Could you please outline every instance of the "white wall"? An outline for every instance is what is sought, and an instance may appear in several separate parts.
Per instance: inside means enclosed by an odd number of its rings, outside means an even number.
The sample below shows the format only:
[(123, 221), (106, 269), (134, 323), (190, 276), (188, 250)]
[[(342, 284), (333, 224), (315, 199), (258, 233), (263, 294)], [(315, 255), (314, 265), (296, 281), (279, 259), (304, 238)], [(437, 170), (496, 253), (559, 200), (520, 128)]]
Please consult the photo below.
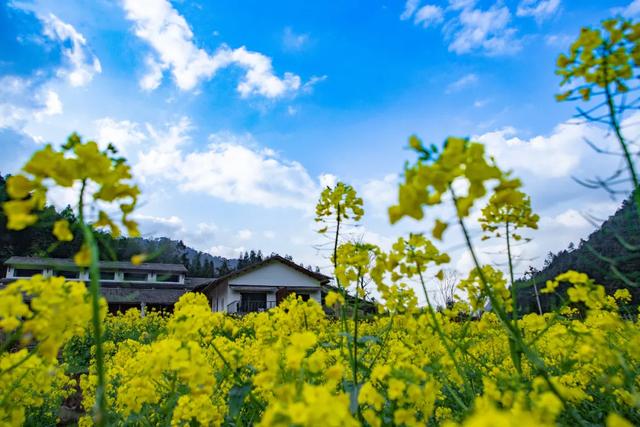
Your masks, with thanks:
[[(211, 303), (213, 311), (226, 311), (227, 305), (235, 301), (240, 301), (241, 295), (239, 291), (233, 289), (233, 286), (274, 287), (306, 288), (311, 287), (317, 288), (317, 290), (309, 289), (300, 290), (301, 293), (309, 293), (310, 297), (320, 303), (321, 299), (320, 281), (309, 276), (291, 267), (279, 262), (275, 261), (230, 279), (228, 283), (221, 283), (212, 290), (210, 294)], [(276, 298), (276, 291), (267, 291), (267, 303), (271, 302), (275, 304)]]
[(232, 302), (229, 295), (229, 286), (225, 283), (221, 283), (214, 288), (211, 292), (210, 297), (211, 301), (212, 311), (219, 311), (221, 312), (226, 311), (227, 305)]
[(262, 286), (292, 287), (321, 286), (319, 281), (293, 268), (279, 262), (275, 261), (253, 270), (239, 276), (230, 279), (229, 283), (233, 285)]

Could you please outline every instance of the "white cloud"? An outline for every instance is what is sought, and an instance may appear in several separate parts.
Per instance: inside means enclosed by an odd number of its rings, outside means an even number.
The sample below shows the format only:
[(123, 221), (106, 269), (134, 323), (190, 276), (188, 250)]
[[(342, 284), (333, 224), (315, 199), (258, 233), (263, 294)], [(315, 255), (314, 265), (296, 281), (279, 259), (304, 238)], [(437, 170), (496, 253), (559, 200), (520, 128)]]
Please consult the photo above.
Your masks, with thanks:
[(515, 37), (515, 29), (509, 26), (511, 15), (507, 7), (496, 4), (487, 10), (476, 9), (469, 6), (462, 9), (457, 19), (451, 22), (445, 30), (447, 36), (450, 40), (449, 50), (459, 54), (467, 53), (478, 50), (490, 55), (508, 54), (518, 51), (521, 47), (519, 42)]
[(387, 208), (398, 202), (397, 201), (398, 185), (399, 179), (396, 174), (389, 174), (380, 179), (373, 179), (364, 183), (361, 188), (361, 194), (365, 203), (365, 210), (372, 209), (375, 215), (387, 217)]
[(439, 6), (433, 5), (428, 4), (419, 8), (416, 12), (414, 22), (417, 25), (421, 25), (426, 28), (433, 24), (437, 24), (443, 21), (443, 10)]
[(309, 43), (309, 35), (305, 33), (298, 34), (293, 31), (291, 27), (285, 27), (282, 38), (282, 43), (285, 50), (292, 51), (298, 51), (303, 49), (305, 45)]
[[(499, 55), (517, 52), (521, 47), (521, 43), (516, 37), (516, 29), (510, 26), (511, 20), (511, 14), (508, 7), (498, 3), (485, 10), (476, 7), (476, 0), (450, 0), (448, 8), (444, 9), (436, 5), (427, 4), (419, 8), (421, 1), (413, 0), (407, 0), (404, 11), (400, 17), (403, 21), (414, 17), (414, 24), (425, 27), (434, 26), (443, 22), (442, 30), (445, 37), (448, 41), (448, 50), (459, 54), (463, 54), (477, 51), (489, 55)], [(446, 15), (450, 17), (445, 22)]]
[(245, 247), (243, 246), (233, 248), (229, 246), (221, 245), (216, 245), (211, 247), (206, 251), (213, 256), (220, 256), (225, 258), (232, 259), (240, 258), (241, 254), (246, 251)]
[(10, 128), (21, 131), (24, 131), (25, 126), (32, 121), (42, 121), (46, 116), (60, 115), (63, 111), (63, 105), (58, 94), (38, 81), (9, 75), (0, 77), (0, 128)]
[(58, 72), (58, 74), (65, 77), (72, 86), (84, 86), (90, 82), (95, 74), (101, 73), (102, 69), (99, 59), (88, 49), (86, 39), (71, 25), (62, 21), (52, 13), (47, 16), (40, 18), (44, 26), (44, 35), (53, 40), (61, 42), (62, 46), (62, 53), (68, 62), (69, 69), (61, 68)]
[(327, 75), (324, 75), (320, 76), (313, 76), (306, 82), (302, 85), (302, 91), (305, 93), (310, 93), (312, 92), (315, 85), (326, 80), (328, 77)]
[(236, 236), (239, 240), (246, 241), (251, 239), (253, 235), (252, 231), (248, 229), (243, 229), (238, 231)]
[(640, 13), (640, 0), (632, 0), (627, 6), (623, 7), (618, 7), (611, 9), (611, 14), (619, 14), (625, 17), (630, 18), (638, 16)]
[(207, 53), (204, 49), (197, 47), (193, 40), (194, 36), (188, 22), (172, 6), (167, 0), (123, 0), (127, 18), (134, 22), (134, 30), (136, 35), (150, 44), (157, 57), (147, 60), (148, 72), (139, 83), (144, 90), (151, 90), (159, 86), (163, 69), (170, 69), (178, 88), (186, 91), (194, 89), (201, 81), (211, 79), (221, 69), (234, 65), (246, 70), (244, 76), (236, 88), (242, 97), (260, 95), (269, 98), (277, 98), (297, 91), (301, 86), (300, 77), (287, 71), (281, 79), (274, 74), (271, 59), (261, 53), (249, 51), (244, 47), (232, 49), (223, 44), (212, 54)]
[(147, 67), (147, 71), (145, 75), (140, 79), (139, 84), (142, 89), (150, 91), (155, 90), (161, 84), (163, 75), (163, 70), (168, 68), (162, 64), (158, 63), (153, 56), (148, 56), (145, 60)]
[(290, 207), (310, 211), (317, 196), (319, 185), (299, 162), (283, 159), (270, 148), (258, 148), (250, 135), (237, 135), (227, 132), (222, 132), (210, 135), (208, 145), (204, 150), (189, 151), (185, 145), (190, 140), (188, 132), (192, 126), (187, 118), (182, 118), (179, 122), (169, 125), (166, 129), (158, 130), (151, 125), (147, 125), (148, 138), (150, 142), (138, 155), (138, 160), (134, 167), (135, 175), (143, 182), (174, 181), (182, 191), (206, 194), (229, 202), (240, 203), (269, 207)]
[(550, 136), (537, 136), (527, 140), (516, 137), (516, 129), (509, 127), (472, 137), (473, 139), (486, 144), (488, 153), (493, 155), (501, 167), (513, 169), (519, 172), (525, 171), (539, 177), (568, 177), (576, 171), (586, 147), (583, 139), (598, 131), (587, 125), (580, 126), (568, 123), (564, 123), (557, 126)]
[(338, 177), (332, 174), (323, 174), (319, 176), (320, 187), (324, 189), (324, 188), (329, 187), (334, 187), (338, 181)]
[(132, 148), (137, 146), (146, 139), (146, 136), (137, 123), (132, 122), (128, 120), (118, 121), (110, 117), (105, 117), (95, 121), (96, 133), (96, 139), (100, 144), (105, 145), (111, 143), (118, 149), (120, 153), (126, 156), (132, 152)]
[(449, 7), (453, 10), (460, 10), (473, 7), (477, 2), (477, 0), (449, 0)]
[(182, 158), (180, 174), (182, 178), (180, 185), (185, 191), (192, 191), (205, 193), (227, 201), (259, 205), (267, 207), (292, 207), (309, 210), (316, 196), (317, 185), (310, 177), (304, 167), (298, 162), (281, 159), (265, 150), (253, 149), (242, 144), (233, 135), (224, 135), (216, 142), (211, 143), (205, 151), (189, 153)]
[(411, 18), (416, 10), (417, 10), (418, 5), (420, 4), (420, 0), (407, 0), (405, 4), (405, 7), (402, 14), (400, 15), (400, 19), (403, 20), (407, 20)]
[(526, 16), (535, 18), (537, 22), (541, 22), (557, 13), (560, 9), (560, 0), (522, 0), (519, 4), (516, 12), (518, 16)]
[(487, 105), (490, 101), (489, 99), (479, 99), (473, 102), (475, 103), (473, 104), (475, 108), (481, 108)]
[(568, 209), (555, 217), (554, 220), (560, 225), (566, 227), (582, 227), (589, 226), (589, 222), (585, 218), (580, 212), (574, 209)]
[(267, 239), (271, 240), (275, 238), (276, 237), (276, 233), (274, 231), (270, 230), (267, 230), (263, 232), (263, 236)]
[(39, 94), (40, 97), (43, 98), (43, 108), (35, 112), (34, 116), (35, 116), (36, 121), (40, 121), (43, 117), (57, 115), (62, 114), (63, 110), (63, 106), (58, 94), (52, 90), (45, 90), (44, 93)]
[(446, 91), (448, 94), (460, 91), (476, 84), (479, 80), (476, 74), (472, 73), (467, 74), (448, 85)]
[(132, 217), (139, 223), (142, 234), (149, 237), (167, 237), (176, 240), (181, 240), (187, 245), (201, 251), (209, 249), (211, 242), (217, 239), (218, 228), (216, 224), (208, 222), (202, 222), (195, 224), (187, 223), (180, 217), (173, 215), (167, 217), (138, 213)]
[(163, 178), (165, 174), (174, 176), (179, 173), (182, 159), (182, 153), (180, 146), (189, 139), (187, 132), (191, 127), (191, 121), (186, 117), (182, 117), (178, 122), (170, 125), (164, 130), (159, 130), (148, 124), (146, 126), (150, 141), (152, 142), (144, 152), (139, 153), (139, 157), (137, 162), (134, 167), (137, 177), (142, 180)]
[[(618, 165), (618, 159), (610, 156), (597, 155), (588, 145), (586, 141), (590, 141), (605, 150), (618, 151), (618, 144), (611, 133), (604, 128), (590, 123), (581, 123), (571, 120), (556, 126), (549, 135), (538, 135), (528, 139), (517, 136), (515, 128), (509, 127), (475, 136), (471, 138), (486, 144), (487, 152), (495, 157), (499, 166), (506, 169), (513, 169), (518, 175), (529, 174), (540, 184), (550, 179), (576, 177), (592, 177), (596, 175), (605, 176), (613, 172)], [(622, 123), (623, 134), (630, 142), (640, 139), (640, 112), (627, 117)], [(589, 161), (593, 156), (597, 156), (598, 162)]]

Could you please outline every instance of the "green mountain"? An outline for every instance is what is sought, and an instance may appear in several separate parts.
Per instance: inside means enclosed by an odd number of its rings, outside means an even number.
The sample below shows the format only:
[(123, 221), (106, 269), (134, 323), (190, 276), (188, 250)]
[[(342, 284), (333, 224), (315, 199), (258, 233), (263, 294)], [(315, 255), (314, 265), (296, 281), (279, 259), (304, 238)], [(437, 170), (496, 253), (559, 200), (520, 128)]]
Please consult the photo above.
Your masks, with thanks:
[[(538, 289), (544, 288), (547, 281), (568, 270), (574, 270), (585, 273), (604, 286), (609, 294), (620, 288), (628, 288), (633, 297), (632, 305), (638, 305), (640, 298), (640, 221), (637, 207), (630, 197), (622, 203), (621, 207), (596, 230), (576, 246), (572, 244), (566, 249), (555, 254), (549, 253), (543, 268), (539, 271), (530, 267), (529, 271), (522, 280), (516, 282), (519, 309), (525, 313), (538, 311), (534, 287), (535, 283)], [(566, 288), (561, 286), (559, 292), (555, 295), (540, 294), (540, 301), (543, 311), (547, 311), (551, 308), (560, 304)]]

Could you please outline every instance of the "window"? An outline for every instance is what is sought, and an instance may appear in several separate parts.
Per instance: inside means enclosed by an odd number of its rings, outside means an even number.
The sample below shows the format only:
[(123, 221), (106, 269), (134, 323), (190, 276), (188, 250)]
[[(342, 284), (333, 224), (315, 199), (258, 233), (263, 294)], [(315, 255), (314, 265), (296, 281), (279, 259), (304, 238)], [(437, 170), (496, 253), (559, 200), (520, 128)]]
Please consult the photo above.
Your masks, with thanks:
[(307, 302), (310, 298), (310, 294), (306, 293), (297, 293), (296, 291), (296, 297), (303, 299), (301, 300)]
[(115, 280), (115, 272), (111, 271), (100, 271), (100, 280)]
[(179, 275), (172, 275), (164, 273), (158, 273), (156, 276), (156, 281), (160, 282), (177, 283), (181, 280)]
[(147, 279), (148, 275), (146, 273), (126, 272), (124, 274), (124, 280), (127, 281), (147, 281)]
[(56, 270), (58, 271), (54, 271), (53, 275), (56, 276), (60, 276), (64, 277), (68, 279), (78, 279), (79, 277), (79, 271), (67, 270)]
[(34, 269), (30, 269), (16, 268), (14, 271), (14, 276), (17, 277), (30, 277), (39, 274), (43, 274), (43, 270)]
[(256, 292), (254, 293), (241, 293), (240, 312), (255, 312), (262, 311), (266, 310), (267, 306), (267, 292)]

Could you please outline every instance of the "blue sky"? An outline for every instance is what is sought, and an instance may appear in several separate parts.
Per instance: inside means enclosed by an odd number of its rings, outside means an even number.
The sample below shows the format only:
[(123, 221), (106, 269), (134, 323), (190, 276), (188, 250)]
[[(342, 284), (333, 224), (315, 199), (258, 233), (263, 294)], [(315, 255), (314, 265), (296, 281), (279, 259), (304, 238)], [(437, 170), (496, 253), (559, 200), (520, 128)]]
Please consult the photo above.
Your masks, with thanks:
[[(3, 152), (0, 172), (13, 173), (32, 151), (47, 142), (60, 143), (71, 131), (117, 145), (128, 156), (145, 195), (139, 217), (146, 235), (168, 235), (215, 254), (231, 256), (248, 247), (291, 254), (304, 263), (327, 265), (324, 252), (317, 252), (312, 209), (322, 185), (339, 179), (352, 183), (365, 198), (367, 217), (358, 234), (383, 246), (405, 231), (430, 229), (431, 225), (407, 221), (390, 228), (383, 209), (393, 201), (399, 172), (410, 153), (403, 148), (412, 132), (436, 144), (449, 135), (472, 136), (486, 143), (502, 164), (522, 176), (543, 222), (532, 243), (522, 249), (522, 270), (531, 262), (538, 265), (546, 253), (586, 236), (592, 228), (582, 216), (585, 212), (607, 217), (619, 203), (575, 185), (570, 176), (594, 173), (605, 165), (580, 142), (584, 136), (602, 135), (597, 128), (564, 124), (573, 116), (574, 106), (553, 101), (560, 80), (554, 74), (554, 62), (583, 27), (617, 13), (632, 17), (640, 11), (640, 2), (545, 0), (479, 1), (472, 0), (300, 2), (228, 1), (198, 2), (155, 0), (93, 1), (64, 1), (3, 2), (0, 6), (0, 138)], [(454, 268), (465, 269), (469, 264), (463, 252), (455, 252)], [(62, 206), (71, 200), (71, 195), (59, 191), (53, 201)], [(451, 233), (445, 248), (457, 248), (457, 238)], [(493, 260), (494, 247), (486, 246), (487, 261)]]

